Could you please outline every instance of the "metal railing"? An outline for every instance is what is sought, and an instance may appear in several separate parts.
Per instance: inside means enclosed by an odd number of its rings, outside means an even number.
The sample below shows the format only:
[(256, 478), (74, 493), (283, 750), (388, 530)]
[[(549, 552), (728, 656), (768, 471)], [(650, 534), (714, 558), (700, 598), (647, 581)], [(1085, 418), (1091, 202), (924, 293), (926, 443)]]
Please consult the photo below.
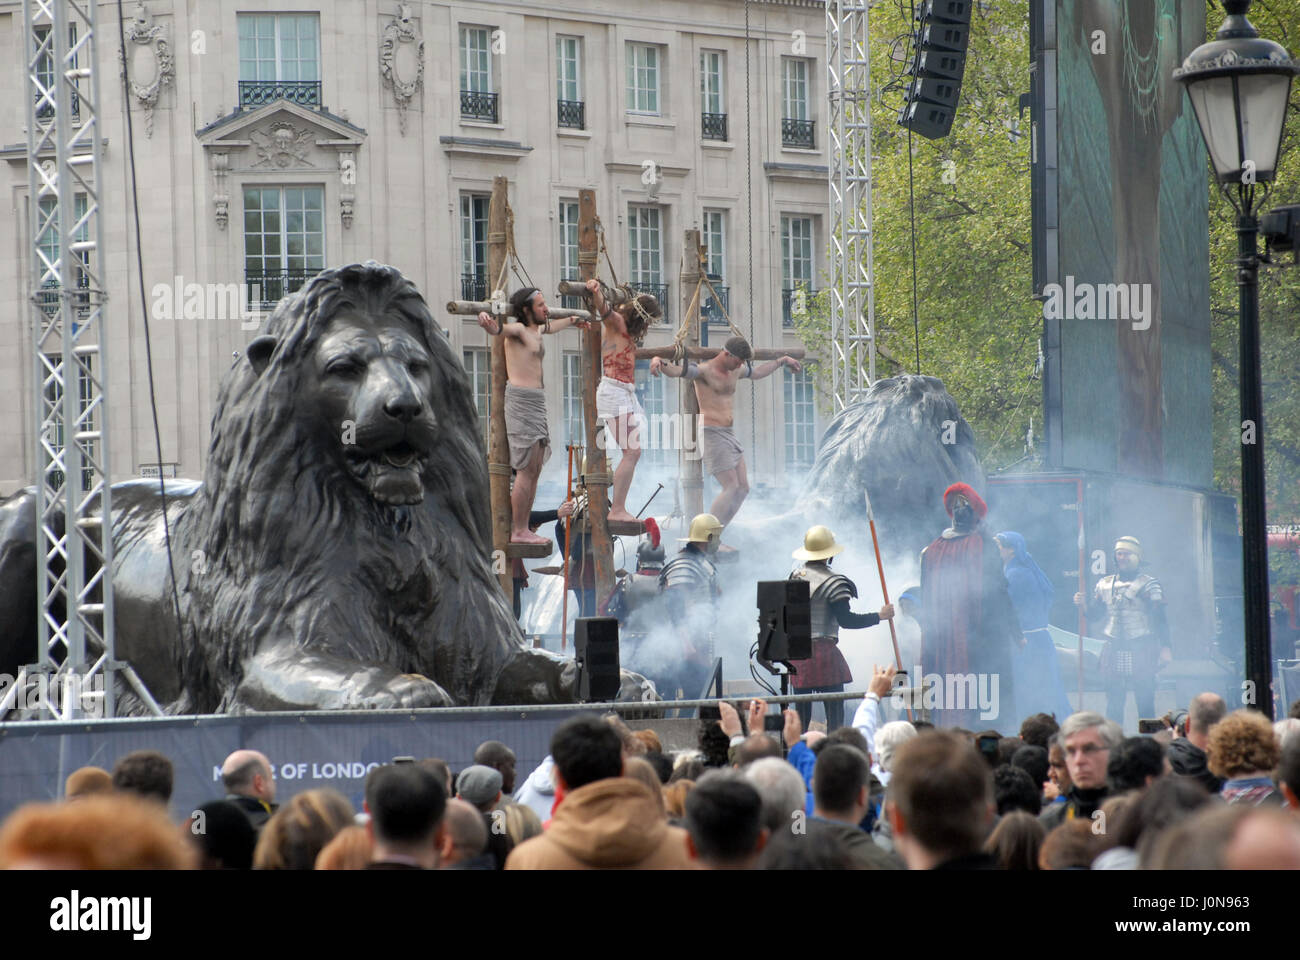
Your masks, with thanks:
[(702, 298), (701, 309), (701, 315), (707, 323), (725, 324), (726, 320), (722, 310), (730, 312), (731, 306), (729, 300), (729, 287), (710, 277), (713, 290), (717, 295), (716, 299), (708, 292), (707, 288), (703, 289), (701, 294)]
[(499, 114), (499, 95), (495, 93), (460, 90), (460, 113), (462, 119), (497, 123)]
[(728, 119), (726, 113), (701, 113), (701, 137), (707, 140), (728, 141)]
[(813, 300), (819, 291), (813, 289), (805, 284), (801, 284), (793, 288), (782, 289), (783, 326), (790, 327), (794, 326), (794, 313), (805, 313), (811, 308)]
[(783, 146), (807, 149), (815, 149), (815, 121), (783, 118), (782, 123), (782, 140)]
[(269, 271), (245, 271), (245, 281), (249, 290), (250, 306), (262, 309), (271, 309), (285, 296), (298, 291), (308, 280), (317, 275), (319, 270), (273, 270)]
[(462, 300), (478, 302), (488, 301), (489, 297), (488, 284), (485, 274), (463, 274), (461, 278), (461, 284)]
[(239, 102), (240, 109), (268, 104), (282, 99), (300, 105), (318, 108), (321, 106), (321, 81), (246, 81), (240, 80), (238, 84)]
[(669, 284), (663, 283), (629, 281), (632, 286), (640, 293), (650, 294), (658, 299), (662, 312), (662, 317), (658, 323), (668, 325), (671, 311), (671, 304), (668, 299), (669, 291)]
[(557, 120), (558, 127), (585, 130), (585, 103), (580, 101), (557, 100)]

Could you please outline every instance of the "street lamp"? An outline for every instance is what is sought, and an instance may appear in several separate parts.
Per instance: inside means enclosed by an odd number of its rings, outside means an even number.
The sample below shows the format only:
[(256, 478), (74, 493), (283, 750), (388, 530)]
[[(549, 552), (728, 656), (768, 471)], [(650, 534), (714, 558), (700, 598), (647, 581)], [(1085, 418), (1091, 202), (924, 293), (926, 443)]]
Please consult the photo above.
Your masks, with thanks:
[(1174, 75), (1186, 88), (1223, 194), (1235, 209), (1239, 247), (1236, 262), (1239, 293), (1240, 407), (1243, 434), (1241, 463), (1245, 642), (1245, 674), (1255, 689), (1256, 705), (1272, 719), (1270, 613), (1267, 552), (1257, 273), (1261, 260), (1257, 249), (1256, 186), (1274, 180), (1291, 83), (1300, 66), (1280, 44), (1262, 38), (1246, 17), (1251, 0), (1222, 0), (1228, 16), (1213, 40), (1194, 49)]

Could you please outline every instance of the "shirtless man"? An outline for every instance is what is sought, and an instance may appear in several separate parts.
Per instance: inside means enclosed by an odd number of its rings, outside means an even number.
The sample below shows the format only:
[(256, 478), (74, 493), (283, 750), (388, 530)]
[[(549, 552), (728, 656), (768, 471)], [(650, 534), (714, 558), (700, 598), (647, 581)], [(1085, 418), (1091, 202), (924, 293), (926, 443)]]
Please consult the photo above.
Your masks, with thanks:
[(612, 505), (607, 518), (612, 521), (635, 522), (636, 518), (627, 510), (626, 499), (641, 452), (641, 427), (645, 420), (644, 411), (635, 394), (634, 380), (636, 347), (640, 345), (651, 322), (662, 315), (657, 299), (642, 293), (634, 300), (615, 308), (607, 306), (599, 281), (592, 279), (585, 284), (592, 295), (592, 310), (603, 322), (602, 349), (602, 378), (596, 395), (598, 416), (605, 426), (605, 436), (612, 435), (622, 453), (613, 477)]
[(490, 334), (504, 336), (507, 382), (505, 389), (505, 416), (511, 463), (517, 474), (511, 493), (512, 511), (511, 543), (545, 544), (551, 542), (529, 530), (529, 517), (542, 467), (551, 454), (543, 385), (544, 334), (558, 333), (571, 326), (587, 327), (586, 321), (564, 318), (552, 321), (543, 294), (535, 288), (527, 287), (515, 292), (510, 299), (516, 319), (503, 324), (484, 311), (478, 315), (478, 323)]
[(689, 361), (682, 366), (657, 358), (651, 360), (650, 373), (693, 379), (700, 412), (700, 444), (704, 466), (722, 488), (709, 510), (725, 527), (737, 513), (749, 490), (743, 451), (734, 433), (734, 396), (739, 379), (761, 380), (784, 366), (798, 373), (802, 365), (791, 357), (778, 358), (755, 366), (751, 363), (752, 351), (747, 341), (739, 336), (727, 340), (722, 350), (710, 360), (699, 364)]

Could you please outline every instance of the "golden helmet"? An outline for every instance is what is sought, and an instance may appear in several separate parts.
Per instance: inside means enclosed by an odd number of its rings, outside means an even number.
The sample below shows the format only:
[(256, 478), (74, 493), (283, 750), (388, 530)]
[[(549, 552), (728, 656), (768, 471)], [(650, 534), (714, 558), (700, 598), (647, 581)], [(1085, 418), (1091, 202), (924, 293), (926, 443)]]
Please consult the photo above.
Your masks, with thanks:
[(719, 539), (723, 527), (717, 517), (707, 512), (696, 516), (692, 521), (686, 538), (679, 538), (682, 542), (709, 543)]
[(1142, 558), (1142, 546), (1140, 542), (1136, 537), (1130, 536), (1122, 536), (1115, 543), (1114, 550), (1126, 550), (1134, 554), (1140, 562)]
[(819, 525), (809, 529), (805, 535), (803, 548), (793, 551), (792, 555), (795, 560), (807, 561), (824, 560), (837, 555), (845, 549), (843, 545), (836, 543), (833, 532), (827, 527)]

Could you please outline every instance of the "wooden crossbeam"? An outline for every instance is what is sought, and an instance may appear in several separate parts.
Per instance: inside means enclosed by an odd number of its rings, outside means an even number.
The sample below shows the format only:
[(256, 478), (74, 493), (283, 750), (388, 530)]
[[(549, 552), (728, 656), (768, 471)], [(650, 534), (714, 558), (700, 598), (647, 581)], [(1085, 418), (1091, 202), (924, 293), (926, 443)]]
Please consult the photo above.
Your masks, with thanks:
[[(754, 360), (759, 361), (789, 357), (800, 360), (805, 357), (805, 350), (801, 348), (780, 349), (758, 348), (752, 350)], [(643, 347), (636, 350), (636, 359), (647, 359), (658, 357), (672, 361), (676, 349), (670, 345), (661, 347)], [(704, 348), (694, 346), (686, 348), (686, 357), (693, 360), (706, 360), (711, 359), (721, 352), (721, 348)]]
[[(446, 312), (454, 315), (471, 316), (476, 316), (481, 312), (492, 313), (493, 303), (486, 301), (473, 301), (453, 300), (446, 303)], [(557, 319), (571, 317), (583, 320), (593, 319), (591, 313), (585, 310), (565, 309), (549, 309), (548, 314), (551, 319)], [(505, 316), (510, 317), (516, 316), (516, 312), (513, 307), (508, 305), (505, 311)]]

